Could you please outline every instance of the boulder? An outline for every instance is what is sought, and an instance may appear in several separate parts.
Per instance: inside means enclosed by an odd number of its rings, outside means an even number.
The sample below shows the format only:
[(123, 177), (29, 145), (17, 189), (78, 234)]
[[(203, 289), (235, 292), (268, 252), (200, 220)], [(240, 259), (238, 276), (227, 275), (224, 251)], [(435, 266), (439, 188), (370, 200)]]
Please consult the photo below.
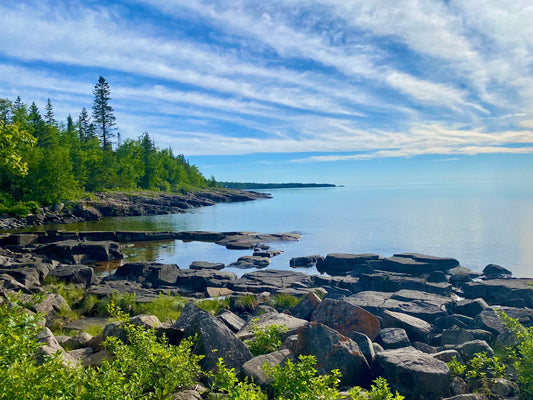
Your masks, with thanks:
[(310, 268), (317, 265), (318, 260), (324, 260), (322, 259), (324, 258), (319, 255), (313, 255), (311, 256), (295, 257), (291, 259), (289, 263), (290, 267), (295, 268)]
[(299, 333), (304, 327), (308, 325), (308, 321), (294, 317), (284, 313), (272, 312), (268, 312), (257, 317), (243, 326), (243, 328), (237, 333), (237, 337), (243, 340), (250, 339), (253, 337), (253, 333), (249, 330), (252, 324), (257, 328), (264, 328), (273, 325), (285, 326), (288, 331), (282, 334), (282, 340), (287, 337)]
[(370, 261), (379, 259), (379, 256), (375, 254), (353, 254), (333, 253), (327, 255), (325, 259), (317, 259), (317, 270), (321, 273), (326, 273), (330, 275), (351, 275), (356, 276), (363, 273), (373, 273), (374, 270), (368, 265)]
[(246, 323), (246, 321), (245, 321), (237, 315), (232, 312), (228, 310), (225, 310), (219, 314), (218, 318), (227, 325), (226, 326), (235, 333), (239, 331), (243, 328)]
[(385, 310), (382, 315), (382, 328), (401, 328), (405, 330), (410, 341), (414, 342), (416, 341), (426, 343), (430, 343), (430, 336), (433, 330), (432, 325), (419, 318), (409, 315), (392, 311)]
[(333, 329), (346, 336), (350, 336), (353, 331), (357, 331), (363, 333), (373, 340), (379, 332), (380, 328), (380, 322), (374, 315), (362, 308), (347, 301), (343, 300), (324, 299), (318, 306), (312, 315), (311, 320), (315, 322), (324, 324)]
[(190, 302), (184, 308), (180, 317), (172, 327), (184, 330), (185, 337), (192, 337), (197, 336), (194, 348), (196, 353), (204, 355), (201, 364), (204, 370), (210, 371), (215, 368), (219, 357), (223, 358), (228, 368), (235, 368), (237, 372), (240, 372), (244, 363), (252, 358), (250, 351), (246, 345), (222, 322), (207, 312)]
[(81, 284), (86, 287), (91, 285), (95, 279), (94, 269), (88, 266), (82, 265), (71, 265), (61, 264), (51, 271), (50, 271), (49, 275), (54, 277), (60, 281), (68, 283)]
[(513, 273), (509, 270), (499, 265), (493, 264), (488, 264), (483, 270), (483, 275), (484, 275), (486, 279), (506, 279), (511, 277)]
[(315, 355), (317, 362), (317, 369), (319, 374), (328, 374), (334, 369), (338, 369), (342, 375), (340, 386), (367, 385), (370, 377), (370, 368), (365, 357), (355, 342), (336, 331), (322, 324), (316, 323), (310, 323), (305, 330), (300, 331), (296, 352), (297, 355)]
[(290, 312), (294, 317), (303, 319), (308, 320), (310, 319), (312, 314), (321, 302), (321, 300), (314, 292), (310, 292), (303, 297), (299, 303), (290, 309)]
[(490, 305), (505, 305), (521, 299), (526, 307), (533, 308), (533, 290), (532, 285), (533, 279), (519, 278), (513, 278), (511, 279), (492, 279), (480, 282), (472, 282), (463, 287), (464, 297), (471, 299), (481, 297)]
[(244, 269), (253, 268), (257, 268), (259, 269), (268, 267), (270, 265), (271, 261), (269, 257), (245, 256), (239, 258), (236, 262), (229, 264), (228, 267), (240, 268)]
[(474, 320), (474, 321), (479, 328), (486, 330), (490, 332), (496, 336), (504, 332), (505, 328), (502, 322), (500, 317), (496, 311), (492, 309), (486, 309), (479, 313)]
[(435, 326), (441, 329), (450, 329), (454, 327), (465, 328), (471, 328), (476, 326), (473, 318), (466, 316), (458, 314), (450, 314), (452, 315), (447, 315), (437, 318), (434, 322)]
[(465, 315), (474, 318), (482, 311), (489, 308), (488, 304), (481, 297), (476, 299), (469, 299), (461, 300), (454, 304), (453, 310), (454, 308), (455, 313)]
[(376, 354), (377, 372), (386, 378), (393, 389), (398, 391), (407, 398), (415, 400), (430, 399), (438, 399), (445, 397), (449, 394), (449, 388), (450, 372), (448, 366), (443, 362), (413, 348), (409, 347), (400, 349), (383, 351)]
[(466, 342), (456, 347), (456, 349), (459, 353), (463, 361), (467, 362), (474, 357), (476, 353), (486, 353), (489, 357), (493, 357), (494, 353), (493, 349), (489, 346), (487, 342), (483, 340), (474, 340), (472, 341)]
[(208, 287), (217, 287), (222, 288), (228, 286), (231, 282), (235, 281), (237, 277), (233, 272), (213, 270), (189, 270), (185, 269), (183, 270), (179, 270), (177, 274), (176, 285), (187, 293), (205, 293)]
[(54, 260), (69, 264), (80, 264), (119, 259), (123, 258), (119, 243), (109, 241), (95, 242), (82, 242), (75, 240), (64, 240), (46, 244), (39, 247), (35, 250), (36, 254), (44, 255)]
[(369, 365), (372, 365), (375, 357), (375, 353), (374, 349), (373, 344), (369, 337), (362, 333), (355, 331), (353, 331), (350, 336), (350, 339), (357, 343), (361, 351), (365, 357)]
[(383, 328), (380, 332), (376, 339), (377, 343), (379, 343), (385, 350), (402, 348), (410, 346), (410, 342), (408, 337), (404, 329), (400, 328)]
[(433, 266), (433, 270), (447, 271), (460, 265), (456, 259), (447, 257), (438, 257), (432, 256), (416, 253), (403, 253), (399, 254), (393, 254), (394, 257), (408, 258), (413, 260), (417, 262), (425, 263)]
[(144, 282), (149, 283), (151, 286), (156, 287), (160, 285), (175, 285), (180, 271), (179, 267), (175, 264), (167, 264), (144, 262), (139, 262), (135, 263), (126, 263), (120, 266), (111, 277), (111, 279), (125, 279), (143, 283)]
[(312, 284), (311, 276), (299, 272), (268, 269), (246, 273), (240, 278), (228, 283), (227, 287), (232, 290), (239, 292), (244, 292), (259, 293), (268, 292), (272, 293), (284, 288), (298, 287), (299, 288), (306, 287), (311, 288)]
[(85, 347), (87, 347), (89, 342), (93, 339), (93, 336), (85, 332), (81, 332), (76, 335), (72, 337), (65, 341), (64, 346), (73, 350), (79, 349)]
[(278, 365), (283, 366), (289, 359), (293, 360), (294, 358), (290, 350), (286, 349), (282, 349), (268, 354), (256, 356), (242, 365), (242, 373), (252, 379), (255, 384), (259, 385), (265, 389), (267, 385), (272, 382), (272, 378), (267, 375), (263, 368), (265, 363), (271, 366), (275, 366)]

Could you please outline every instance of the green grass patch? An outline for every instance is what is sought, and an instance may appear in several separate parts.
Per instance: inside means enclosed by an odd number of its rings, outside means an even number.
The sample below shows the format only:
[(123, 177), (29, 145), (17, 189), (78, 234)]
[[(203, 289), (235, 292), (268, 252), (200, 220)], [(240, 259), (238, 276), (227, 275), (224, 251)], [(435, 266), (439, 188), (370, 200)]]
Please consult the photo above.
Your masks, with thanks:
[(157, 316), (161, 322), (176, 321), (179, 317), (183, 308), (187, 301), (180, 296), (172, 296), (159, 294), (161, 295), (159, 297), (148, 303), (136, 303), (134, 306), (134, 314), (148, 314)]
[(270, 297), (269, 301), (269, 305), (275, 308), (279, 311), (280, 310), (285, 310), (289, 309), (293, 307), (299, 303), (301, 299), (293, 295), (282, 293), (280, 293)]
[(213, 299), (206, 299), (195, 302), (196, 305), (206, 311), (207, 311), (213, 315), (217, 315), (223, 309), (229, 309), (230, 303), (229, 298), (219, 299), (215, 298)]

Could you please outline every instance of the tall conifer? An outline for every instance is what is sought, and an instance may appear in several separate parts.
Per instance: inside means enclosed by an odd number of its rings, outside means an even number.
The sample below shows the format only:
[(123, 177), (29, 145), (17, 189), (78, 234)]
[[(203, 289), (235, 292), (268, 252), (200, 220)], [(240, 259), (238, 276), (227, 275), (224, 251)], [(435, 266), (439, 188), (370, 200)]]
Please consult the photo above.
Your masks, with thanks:
[(102, 149), (110, 149), (112, 144), (111, 139), (114, 135), (114, 128), (116, 125), (114, 111), (111, 105), (109, 103), (110, 99), (110, 88), (108, 83), (104, 77), (100, 76), (97, 84), (95, 85), (93, 93), (94, 97), (93, 112), (93, 119), (96, 125), (100, 137), (102, 141)]

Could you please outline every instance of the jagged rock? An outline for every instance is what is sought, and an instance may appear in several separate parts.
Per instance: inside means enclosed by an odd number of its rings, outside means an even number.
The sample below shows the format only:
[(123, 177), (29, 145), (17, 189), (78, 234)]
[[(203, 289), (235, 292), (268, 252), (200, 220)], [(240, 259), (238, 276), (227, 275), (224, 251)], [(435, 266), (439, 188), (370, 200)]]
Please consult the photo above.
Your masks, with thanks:
[(423, 320), (403, 313), (401, 313), (385, 310), (382, 315), (382, 328), (401, 328), (405, 330), (411, 342), (420, 341), (418, 342), (429, 343), (431, 334), (433, 330), (432, 325)]
[(504, 279), (509, 278), (512, 276), (512, 272), (509, 270), (499, 265), (493, 264), (489, 264), (483, 269), (483, 273), (486, 278), (489, 279)]
[(60, 281), (68, 283), (81, 284), (86, 287), (92, 284), (95, 276), (93, 268), (83, 265), (69, 265), (61, 264), (51, 271), (49, 275), (54, 277)]
[(476, 299), (467, 299), (459, 301), (454, 305), (454, 311), (459, 314), (468, 316), (474, 318), (482, 311), (489, 308), (488, 304), (481, 297)]
[(490, 332), (496, 336), (503, 332), (505, 329), (500, 317), (496, 311), (492, 309), (486, 309), (479, 313), (474, 320), (478, 327), (482, 329), (486, 330)]
[(369, 312), (362, 308), (349, 302), (342, 300), (324, 299), (318, 306), (312, 315), (311, 320), (315, 322), (324, 324), (344, 335), (349, 336), (353, 331), (357, 331), (363, 333), (373, 340), (379, 332), (380, 328), (379, 320)]
[(399, 349), (383, 351), (376, 353), (377, 373), (385, 377), (389, 382), (392, 388), (399, 391), (403, 395), (410, 399), (439, 399), (449, 394), (449, 381), (450, 373), (449, 369), (445, 363), (415, 349), (411, 347)]
[(219, 357), (223, 358), (228, 368), (235, 368), (237, 372), (240, 372), (244, 363), (252, 358), (250, 351), (242, 341), (222, 322), (207, 312), (201, 309), (192, 303), (188, 303), (184, 308), (180, 317), (172, 327), (184, 330), (185, 337), (191, 337), (197, 335), (197, 339), (195, 343), (195, 352), (205, 356), (201, 361), (204, 370), (212, 370), (216, 365)]
[(483, 340), (475, 340), (468, 342), (464, 343), (456, 347), (456, 349), (460, 354), (462, 359), (466, 362), (473, 358), (476, 353), (481, 353), (485, 352), (488, 356), (493, 357), (494, 353), (493, 349), (489, 346), (487, 342)]
[(309, 320), (312, 314), (316, 309), (321, 302), (321, 300), (314, 292), (310, 292), (304, 296), (298, 304), (290, 309), (290, 312), (294, 317)]
[(91, 206), (80, 204), (72, 208), (72, 212), (74, 215), (79, 217), (86, 221), (96, 221), (100, 220), (102, 216), (100, 212), (95, 208)]
[(228, 271), (208, 270), (189, 270), (185, 269), (183, 270), (179, 270), (177, 276), (176, 285), (185, 292), (192, 293), (205, 293), (208, 287), (218, 287), (220, 288), (229, 286), (229, 284), (237, 279), (237, 276), (233, 273)]
[[(40, 286), (40, 276), (38, 271), (34, 268), (10, 266), (6, 268), (0, 268), (0, 275), (7, 275), (13, 279), (7, 278), (3, 280), (8, 282), (14, 280), (29, 289), (36, 286)], [(11, 285), (13, 288), (19, 285), (13, 283)]]
[(464, 297), (471, 299), (481, 297), (490, 305), (505, 305), (517, 300), (522, 300), (526, 307), (533, 308), (533, 289), (531, 285), (533, 279), (519, 278), (513, 278), (511, 279), (492, 279), (480, 282), (474, 282), (468, 283), (463, 287)]
[(353, 331), (349, 337), (355, 342), (356, 342), (359, 348), (365, 357), (369, 365), (372, 365), (375, 357), (375, 353), (374, 349), (373, 344), (369, 337), (362, 333), (355, 331)]
[(61, 309), (70, 310), (70, 308), (64, 298), (59, 294), (55, 293), (51, 293), (45, 295), (44, 299), (39, 303), (35, 303), (31, 308), (35, 311), (47, 315), (59, 312)]
[(272, 382), (272, 378), (267, 375), (263, 368), (264, 364), (266, 363), (271, 366), (279, 365), (283, 366), (288, 359), (294, 360), (293, 354), (287, 348), (267, 354), (258, 356), (244, 363), (242, 369), (242, 373), (247, 376), (253, 379), (254, 383), (264, 388), (270, 383)]
[(228, 310), (225, 310), (219, 314), (218, 317), (221, 321), (225, 323), (234, 333), (236, 333), (242, 329), (246, 323), (246, 321), (245, 321), (237, 315), (232, 312)]
[(328, 374), (333, 369), (338, 369), (342, 375), (340, 385), (345, 386), (362, 385), (367, 384), (370, 377), (370, 368), (365, 357), (355, 342), (336, 331), (322, 324), (312, 322), (305, 329), (300, 332), (296, 352), (297, 355), (315, 355), (317, 362), (318, 374)]
[(354, 276), (364, 273), (372, 273), (375, 271), (368, 265), (370, 261), (379, 259), (379, 256), (374, 254), (349, 254), (333, 253), (327, 255), (325, 259), (317, 259), (317, 270), (321, 273), (326, 273), (330, 275), (347, 275), (351, 274)]
[(294, 257), (290, 259), (289, 265), (293, 268), (310, 268), (316, 265), (319, 259), (320, 260), (324, 260), (322, 259), (324, 258), (319, 255), (312, 255), (310, 256)]
[(282, 339), (300, 332), (308, 323), (308, 321), (291, 316), (283, 313), (272, 312), (261, 315), (249, 322), (237, 333), (237, 337), (243, 340), (252, 338), (254, 336), (250, 331), (251, 324), (255, 325), (258, 328), (262, 328), (273, 325), (285, 326), (288, 330), (282, 334)]
[(377, 343), (378, 343), (386, 350), (392, 349), (396, 349), (410, 346), (410, 342), (408, 337), (404, 329), (400, 328), (383, 328), (380, 332), (376, 339)]
[(450, 315), (446, 315), (438, 318), (433, 322), (438, 328), (443, 329), (450, 329), (455, 326), (459, 328), (470, 328), (476, 326), (473, 318), (458, 314), (452, 314)]

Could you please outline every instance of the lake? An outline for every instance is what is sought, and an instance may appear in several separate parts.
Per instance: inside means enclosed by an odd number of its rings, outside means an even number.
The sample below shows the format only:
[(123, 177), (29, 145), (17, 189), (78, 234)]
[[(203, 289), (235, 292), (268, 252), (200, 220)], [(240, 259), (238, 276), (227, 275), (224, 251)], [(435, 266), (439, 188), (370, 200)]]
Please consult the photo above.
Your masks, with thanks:
[[(375, 253), (387, 257), (399, 252), (417, 252), (431, 255), (457, 258), (464, 266), (480, 271), (489, 263), (499, 264), (512, 270), (516, 277), (533, 277), (533, 187), (470, 183), (466, 184), (354, 186), (350, 187), (270, 190), (274, 198), (248, 202), (223, 204), (195, 209), (182, 214), (142, 217), (111, 218), (93, 223), (75, 224), (57, 228), (73, 230), (160, 230), (256, 231), (262, 233), (297, 232), (303, 234), (300, 242), (279, 242), (271, 244), (272, 249), (285, 251), (282, 255), (273, 258), (271, 268), (290, 269), (289, 261), (291, 257), (339, 252), (350, 253)], [(193, 261), (205, 261), (231, 263), (243, 255), (252, 255), (248, 250), (229, 250), (212, 243), (188, 243), (174, 241), (140, 246), (125, 251), (131, 260), (148, 260), (176, 264), (185, 269)], [(248, 271), (230, 269), (240, 275)]]

